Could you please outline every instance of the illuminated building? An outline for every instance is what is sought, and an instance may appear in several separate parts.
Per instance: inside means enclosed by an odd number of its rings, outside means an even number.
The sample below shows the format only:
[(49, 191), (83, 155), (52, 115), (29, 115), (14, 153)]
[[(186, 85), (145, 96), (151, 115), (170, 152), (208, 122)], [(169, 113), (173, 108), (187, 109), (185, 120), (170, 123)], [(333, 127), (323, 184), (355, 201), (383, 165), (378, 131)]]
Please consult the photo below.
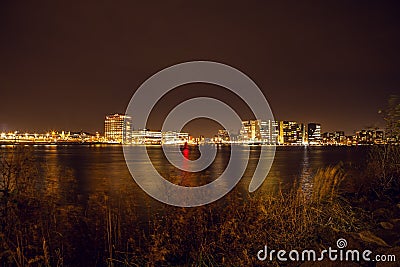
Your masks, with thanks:
[(344, 131), (336, 131), (332, 134), (334, 134), (334, 143), (337, 144), (345, 144), (347, 139), (345, 135)]
[(282, 144), (295, 144), (299, 145), (304, 143), (305, 141), (305, 129), (304, 124), (298, 123), (294, 121), (280, 121), (279, 134), (279, 143)]
[(104, 141), (99, 133), (92, 134), (85, 132), (55, 131), (50, 131), (46, 133), (20, 133), (17, 131), (13, 133), (0, 133), (0, 143), (10, 143), (33, 144), (73, 144), (92, 143), (96, 143)]
[(321, 136), (321, 124), (317, 123), (309, 123), (307, 128), (308, 138), (308, 143), (311, 144), (321, 144), (322, 139)]
[(147, 129), (142, 129), (144, 130), (137, 130), (132, 132), (132, 143), (135, 144), (161, 144), (162, 140), (162, 132), (158, 131), (151, 131)]
[(374, 143), (377, 144), (383, 144), (385, 143), (384, 136), (384, 131), (382, 130), (376, 130), (375, 132), (374, 139)]
[(355, 139), (358, 145), (359, 144), (383, 144), (384, 142), (384, 131), (380, 130), (362, 130), (357, 132), (356, 131)]
[(114, 115), (110, 115), (106, 116), (104, 126), (105, 124), (105, 138), (108, 142), (125, 143), (131, 143), (132, 125), (131, 117), (129, 116), (124, 115), (120, 114), (112, 114)]
[(334, 134), (330, 132), (324, 132), (322, 135), (322, 140), (323, 144), (334, 144)]
[(162, 131), (151, 131), (147, 129), (142, 129), (144, 130), (140, 130), (134, 131), (132, 133), (132, 143), (135, 144), (156, 145), (167, 144), (183, 144), (188, 142), (189, 140), (189, 134), (187, 133), (183, 133), (172, 131), (160, 132)]
[(249, 120), (247, 121), (242, 121), (242, 127), (240, 131), (240, 138), (242, 142), (254, 142), (266, 144), (277, 144), (279, 132), (279, 123), (276, 121), (266, 120), (268, 121), (258, 120)]
[(276, 145), (278, 143), (279, 133), (279, 123), (278, 121), (274, 121), (268, 120), (266, 125), (265, 132), (266, 132), (265, 137), (265, 142), (268, 144)]
[(250, 142), (261, 141), (261, 137), (260, 128), (261, 120), (250, 120), (246, 121), (242, 121), (242, 126), (240, 132), (240, 136), (242, 141), (245, 142)]
[(189, 140), (189, 133), (184, 133), (173, 131), (165, 131), (167, 132), (162, 132), (162, 143), (165, 144), (183, 144), (188, 142)]
[(194, 142), (198, 144), (204, 144), (206, 140), (206, 138), (202, 135), (201, 135), (197, 138), (195, 138)]
[(220, 143), (229, 143), (230, 141), (230, 136), (228, 131), (224, 129), (220, 129), (222, 130), (218, 130), (218, 134), (216, 135), (215, 142)]
[(322, 134), (322, 142), (323, 144), (332, 145), (344, 145), (348, 144), (349, 140), (348, 139), (345, 135), (344, 131), (337, 131), (333, 132), (326, 132)]

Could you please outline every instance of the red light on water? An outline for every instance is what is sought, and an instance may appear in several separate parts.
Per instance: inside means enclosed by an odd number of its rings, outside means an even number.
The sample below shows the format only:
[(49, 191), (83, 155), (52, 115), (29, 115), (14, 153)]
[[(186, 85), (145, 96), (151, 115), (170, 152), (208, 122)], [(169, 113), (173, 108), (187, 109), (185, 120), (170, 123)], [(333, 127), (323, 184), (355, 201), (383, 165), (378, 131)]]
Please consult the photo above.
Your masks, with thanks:
[(186, 142), (182, 151), (183, 155), (186, 159), (189, 159), (189, 148), (187, 144)]

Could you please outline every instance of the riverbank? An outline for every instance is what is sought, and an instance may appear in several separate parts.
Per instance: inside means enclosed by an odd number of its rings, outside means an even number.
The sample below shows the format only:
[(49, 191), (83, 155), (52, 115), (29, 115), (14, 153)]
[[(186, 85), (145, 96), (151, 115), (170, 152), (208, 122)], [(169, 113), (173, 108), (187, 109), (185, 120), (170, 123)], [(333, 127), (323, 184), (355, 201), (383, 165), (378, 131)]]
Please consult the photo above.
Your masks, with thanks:
[[(360, 172), (361, 165), (349, 164), (320, 168), (315, 172), (303, 171), (312, 161), (328, 156), (320, 150), (290, 149), (276, 158), (278, 164), (283, 157), (292, 169), (300, 159), (295, 155), (302, 155), (301, 173), (310, 174), (302, 179), (294, 179), (290, 190), (265, 191), (261, 190), (251, 194), (243, 194), (241, 183), (221, 201), (197, 208), (177, 208), (158, 203), (157, 207), (148, 200), (141, 201), (139, 197), (140, 191), (135, 194), (125, 184), (114, 195), (111, 190), (99, 190), (94, 194), (85, 194), (85, 187), (76, 191), (78, 172), (71, 171), (67, 168), (60, 172), (46, 172), (47, 177), (43, 177), (37, 161), (30, 151), (20, 146), (15, 152), (2, 159), (2, 179), (12, 186), (3, 188), (0, 204), (1, 219), (0, 244), (1, 248), (0, 261), (2, 265), (93, 266), (254, 266), (272, 265), (305, 266), (312, 264), (307, 261), (282, 262), (276, 258), (267, 262), (257, 259), (257, 253), (267, 245), (274, 250), (295, 250), (313, 249), (318, 253), (330, 247), (336, 248), (337, 239), (344, 238), (349, 249), (370, 250), (376, 254), (400, 256), (398, 252), (398, 201), (393, 186), (386, 186), (386, 180), (377, 179), (379, 171), (370, 176), (367, 171)], [(93, 155), (87, 155), (89, 151), (78, 149), (77, 154), (71, 157), (73, 150), (61, 149), (57, 155), (51, 148), (44, 164), (46, 168), (53, 169), (50, 159), (55, 159), (55, 163), (77, 161), (80, 171), (88, 170), (97, 171), (94, 177), (106, 174), (106, 167), (114, 172), (121, 167), (110, 165), (110, 158), (104, 157), (104, 150), (93, 149)], [(340, 149), (333, 159), (343, 159), (350, 151)], [(95, 168), (89, 165), (89, 157), (101, 161)], [(103, 182), (107, 180), (83, 180), (79, 184)], [(272, 170), (283, 175), (283, 167)], [(347, 263), (368, 266), (369, 262)], [(157, 156), (161, 149), (155, 148), (151, 151)], [(119, 153), (116, 162), (125, 163)], [(325, 260), (327, 266), (333, 262)], [(243, 187), (247, 185), (244, 178)]]

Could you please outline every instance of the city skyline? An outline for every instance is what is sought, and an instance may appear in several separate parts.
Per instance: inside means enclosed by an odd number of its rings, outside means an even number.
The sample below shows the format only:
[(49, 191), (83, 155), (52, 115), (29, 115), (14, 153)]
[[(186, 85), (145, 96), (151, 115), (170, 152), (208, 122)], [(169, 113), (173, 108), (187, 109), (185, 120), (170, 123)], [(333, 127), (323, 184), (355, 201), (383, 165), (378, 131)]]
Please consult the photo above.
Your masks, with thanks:
[[(0, 133), (6, 134), (11, 133), (17, 133), (21, 134), (28, 133), (37, 133), (43, 134), (50, 133), (55, 131), (59, 132), (63, 131), (76, 133), (81, 132), (93, 134), (97, 134), (101, 133), (105, 136), (107, 135), (107, 131), (105, 128), (105, 121), (103, 117), (103, 125), (98, 129), (92, 131), (85, 129), (50, 128), (48, 127), (42, 130), (37, 131), (25, 128), (19, 129), (0, 130)], [(325, 130), (325, 126), (321, 132), (322, 123), (313, 121), (306, 122), (302, 121), (288, 120), (289, 119), (281, 120), (275, 119), (274, 121), (278, 123), (281, 122), (292, 122), (306, 125), (309, 124), (318, 124), (320, 128), (319, 127), (320, 134), (324, 133), (335, 132), (342, 132), (347, 136), (354, 135), (357, 131), (366, 130), (385, 130), (385, 126), (381, 127), (368, 127), (357, 129), (355, 129), (352, 133), (348, 133), (344, 131), (339, 127), (332, 130)], [(235, 134), (240, 134), (241, 129), (225, 129), (221, 126), (222, 127), (216, 128), (216, 131), (209, 133), (209, 135), (202, 133), (192, 135), (194, 136), (200, 136), (213, 137), (220, 130), (226, 130)], [(135, 128), (134, 124), (131, 122), (129, 127), (131, 127), (132, 131), (136, 130), (140, 130), (161, 131), (160, 128), (148, 128), (144, 129), (140, 128)], [(124, 115), (123, 113), (112, 113), (105, 115), (106, 121), (109, 117), (116, 116), (123, 117), (127, 117), (133, 120), (131, 116)], [(250, 121), (254, 121), (259, 119), (246, 119), (241, 122)], [(182, 128), (181, 132), (186, 132), (183, 130), (187, 127), (186, 125)], [(214, 123), (219, 124), (215, 122)]]
[[(327, 131), (342, 130), (349, 134), (358, 129), (384, 125), (377, 111), (385, 107), (389, 95), (398, 93), (400, 82), (398, 64), (400, 60), (399, 3), (390, 1), (370, 2), (336, 1), (332, 3), (305, 3), (263, 2), (246, 5), (230, 2), (204, 2), (188, 6), (184, 2), (162, 3), (155, 6), (148, 3), (100, 4), (92, 5), (85, 2), (69, 6), (51, 1), (21, 4), (4, 0), (0, 5), (0, 84), (0, 131), (19, 130), (73, 129), (94, 132), (102, 127), (103, 122), (99, 114), (114, 112), (123, 113), (135, 90), (150, 76), (164, 68), (178, 63), (194, 60), (207, 60), (225, 63), (243, 71), (261, 88), (277, 120), (288, 118), (297, 121), (319, 121)], [(156, 105), (157, 111), (151, 117), (149, 128), (158, 129), (167, 113), (180, 102), (195, 96), (209, 96), (222, 100), (238, 110), (243, 119), (251, 117), (248, 109), (238, 98), (219, 87), (201, 84), (181, 86), (169, 94)], [(193, 132), (206, 127), (215, 132), (219, 126), (204, 120), (188, 126)]]
[(389, 140), (389, 136), (386, 137), (384, 129), (360, 129), (351, 135), (346, 135), (344, 131), (322, 131), (322, 127), (321, 123), (313, 122), (308, 123), (293, 121), (264, 120), (260, 119), (242, 121), (240, 129), (236, 131), (224, 129), (220, 129), (211, 136), (197, 135), (177, 129), (165, 131), (150, 129), (135, 129), (133, 124), (132, 117), (124, 114), (115, 113), (106, 115), (104, 121), (104, 134), (100, 134), (101, 130), (95, 134), (82, 131), (78, 132), (74, 132), (66, 130), (58, 131), (51, 130), (45, 133), (34, 133), (28, 132), (22, 133), (18, 131), (5, 133), (0, 131), (0, 144), (14, 143), (37, 144), (44, 144), (48, 143), (55, 144), (105, 143), (124, 144), (181, 144), (189, 142), (198, 144), (206, 142), (217, 143), (239, 143), (256, 144), (279, 145), (347, 145), (370, 144), (383, 144), (387, 142), (397, 142), (398, 138)]

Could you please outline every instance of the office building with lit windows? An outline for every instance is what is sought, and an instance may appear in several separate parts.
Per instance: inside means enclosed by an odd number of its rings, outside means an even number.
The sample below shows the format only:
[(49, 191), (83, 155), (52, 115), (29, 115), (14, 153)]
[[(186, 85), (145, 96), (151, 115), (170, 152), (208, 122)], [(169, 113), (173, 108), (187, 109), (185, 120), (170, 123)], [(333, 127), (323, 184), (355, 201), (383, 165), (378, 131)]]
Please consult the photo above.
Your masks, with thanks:
[(384, 131), (380, 130), (372, 130), (368, 129), (370, 130), (361, 130), (356, 132), (355, 137), (357, 144), (383, 144), (384, 142)]
[(316, 145), (321, 144), (322, 140), (321, 131), (321, 124), (317, 123), (309, 123), (307, 128), (308, 138), (308, 143), (312, 145)]
[(132, 144), (152, 145), (171, 144), (184, 144), (189, 142), (189, 133), (184, 133), (173, 131), (164, 131), (166, 132), (158, 131), (153, 131), (146, 129), (141, 130), (136, 130), (132, 132)]
[(268, 120), (266, 123), (266, 127), (265, 130), (266, 134), (264, 135), (266, 136), (265, 143), (269, 144), (274, 145), (278, 144), (279, 134), (279, 122), (277, 121)]
[(260, 128), (261, 120), (249, 120), (245, 121), (242, 121), (242, 126), (240, 130), (240, 135), (241, 141), (246, 142), (250, 142), (261, 141), (261, 137)]
[(265, 144), (277, 144), (279, 132), (279, 123), (276, 121), (266, 120), (268, 121), (258, 120), (249, 120), (247, 121), (242, 121), (242, 126), (240, 132), (240, 138), (242, 142), (247, 142), (251, 143), (253, 142)]
[(306, 137), (304, 124), (295, 122), (296, 121), (280, 121), (279, 134), (279, 143), (281, 144), (298, 145), (304, 144)]
[(105, 137), (106, 141), (110, 142), (126, 144), (131, 143), (132, 125), (132, 120), (130, 116), (128, 116), (120, 114), (113, 114), (111, 115), (107, 115), (105, 119), (104, 126), (105, 124)]
[(151, 144), (156, 145), (156, 144), (160, 145), (162, 142), (162, 132), (160, 131), (151, 131), (147, 129), (142, 129), (144, 130), (136, 130), (132, 132), (132, 143), (135, 144)]
[(189, 133), (185, 133), (173, 131), (165, 131), (167, 132), (162, 132), (162, 143), (165, 144), (184, 144), (188, 142), (189, 142)]

